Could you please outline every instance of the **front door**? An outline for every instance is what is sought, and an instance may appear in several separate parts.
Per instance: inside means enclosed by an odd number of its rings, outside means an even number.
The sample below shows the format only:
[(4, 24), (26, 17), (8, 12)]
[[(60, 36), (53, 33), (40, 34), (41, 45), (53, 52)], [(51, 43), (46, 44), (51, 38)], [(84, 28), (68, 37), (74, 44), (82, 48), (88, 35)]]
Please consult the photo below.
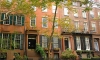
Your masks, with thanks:
[(35, 49), (36, 47), (36, 35), (32, 34), (29, 34), (28, 37), (28, 49)]

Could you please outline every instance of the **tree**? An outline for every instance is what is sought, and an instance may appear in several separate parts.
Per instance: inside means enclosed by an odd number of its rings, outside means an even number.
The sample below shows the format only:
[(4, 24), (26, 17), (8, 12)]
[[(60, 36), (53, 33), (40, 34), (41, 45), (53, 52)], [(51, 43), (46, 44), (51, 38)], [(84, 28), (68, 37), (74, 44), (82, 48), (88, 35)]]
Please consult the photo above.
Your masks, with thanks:
[[(16, 13), (19, 14), (23, 14), (25, 16), (26, 15), (33, 16), (31, 17), (35, 16), (34, 10), (33, 10), (35, 6), (38, 7), (44, 7), (44, 8), (48, 6), (46, 5), (51, 5), (52, 3), (55, 4), (56, 8), (55, 7), (55, 12), (53, 17), (52, 26), (51, 32), (48, 43), (48, 56), (50, 59), (50, 47), (52, 43), (52, 38), (54, 34), (54, 29), (55, 31), (54, 27), (55, 28), (56, 17), (57, 9), (59, 6), (64, 6), (71, 10), (73, 10), (72, 6), (72, 2), (75, 1), (75, 2), (78, 1), (82, 4), (80, 5), (84, 4), (87, 5), (88, 3), (92, 4), (87, 0), (66, 0), (68, 1), (64, 0), (40, 0), (42, 1), (38, 0), (30, 0), (26, 2), (26, 0), (11, 0), (13, 1), (5, 0), (2, 1), (0, 0), (0, 16), (2, 11), (3, 12), (6, 11), (6, 16), (5, 20), (8, 20), (7, 19), (9, 14), (11, 13), (16, 14)], [(90, 10), (90, 8), (88, 5), (84, 11)], [(69, 28), (68, 26), (71, 26), (67, 23), (64, 24), (66, 25), (65, 28), (67, 26)], [(65, 25), (63, 24), (65, 23), (61, 24), (61, 26)], [(68, 30), (71, 32), (70, 30), (73, 28), (71, 28)], [(4, 20), (0, 20), (0, 21), (4, 21)], [(68, 20), (70, 19), (68, 18), (67, 18)], [(64, 21), (65, 20), (61, 21), (64, 22)]]

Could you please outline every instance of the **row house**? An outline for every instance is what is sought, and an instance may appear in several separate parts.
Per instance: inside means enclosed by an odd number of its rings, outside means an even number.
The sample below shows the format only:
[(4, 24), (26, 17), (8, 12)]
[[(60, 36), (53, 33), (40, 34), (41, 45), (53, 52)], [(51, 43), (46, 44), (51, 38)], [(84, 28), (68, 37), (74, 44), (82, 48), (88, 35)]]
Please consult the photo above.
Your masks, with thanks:
[[(61, 57), (61, 53), (68, 48), (69, 48), (76, 54), (83, 58), (89, 58), (95, 56), (99, 56), (100, 54), (100, 27), (99, 29), (100, 21), (99, 22), (100, 13), (99, 8), (94, 5), (91, 11), (84, 11), (85, 5), (82, 5), (82, 7), (80, 7), (80, 3), (78, 2), (73, 2), (72, 5), (73, 3), (74, 12), (69, 11), (67, 7), (58, 8), (56, 16), (55, 29), (55, 34), (52, 39), (51, 53), (52, 57), (56, 58), (60, 58)], [(47, 55), (48, 53), (47, 49), (48, 41), (48, 36), (50, 35), (52, 27), (52, 21), (54, 13), (56, 6), (54, 5), (50, 6), (52, 7), (46, 8), (47, 9), (37, 7), (33, 7), (35, 12), (36, 16), (32, 17), (26, 15), (24, 16), (21, 14), (10, 14), (8, 15), (8, 19), (5, 21), (1, 21), (0, 24), (0, 36), (4, 41), (5, 39), (8, 41), (5, 44), (8, 46), (5, 48), (9, 48), (8, 52), (7, 53), (7, 59), (10, 60), (12, 59), (15, 53), (19, 53), (22, 57), (25, 53), (27, 55), (29, 59), (33, 59), (38, 60), (36, 59), (40, 58), (40, 55), (36, 53), (35, 48), (36, 50), (36, 44), (40, 44), (44, 49)], [(71, 21), (74, 25), (74, 30), (71, 32), (69, 32), (65, 29), (67, 28), (62, 28), (60, 25), (59, 27), (58, 20), (65, 17), (70, 17)], [(6, 16), (6, 12), (2, 12), (0, 18), (2, 19), (0, 20), (5, 20)], [(13, 41), (18, 44), (16, 47), (11, 46), (9, 43), (11, 41)], [(55, 48), (59, 48), (59, 50), (57, 51), (55, 51)], [(81, 50), (82, 54), (78, 54)], [(10, 50), (10, 48), (12, 48), (15, 50)], [(4, 45), (0, 45), (2, 48), (3, 46)], [(59, 35), (61, 36), (63, 37), (59, 37)], [(6, 39), (6, 38), (10, 37), (8, 38), (10, 39)], [(90, 55), (89, 53), (90, 51)], [(10, 54), (12, 55), (9, 55)]]

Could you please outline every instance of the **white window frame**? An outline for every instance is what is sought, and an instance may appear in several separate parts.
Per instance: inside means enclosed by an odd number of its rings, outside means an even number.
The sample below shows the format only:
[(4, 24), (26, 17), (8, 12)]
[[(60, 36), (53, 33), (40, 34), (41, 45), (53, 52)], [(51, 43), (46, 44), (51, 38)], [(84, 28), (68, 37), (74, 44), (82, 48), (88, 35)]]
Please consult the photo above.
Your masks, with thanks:
[[(36, 17), (32, 17), (34, 18), (30, 17), (30, 27), (36, 27)], [(32, 20), (34, 20), (35, 23), (32, 24)]]
[(97, 40), (94, 40), (94, 47), (95, 51), (99, 51), (99, 44)]
[(52, 5), (52, 13), (55, 13), (56, 7), (55, 5)]
[(47, 12), (49, 10), (46, 8), (42, 8), (42, 12)]
[[(8, 38), (5, 39), (7, 40), (6, 45), (7, 45), (6, 48), (10, 47), (9, 46), (9, 41), (8, 43), (9, 39), (9, 35), (8, 33), (3, 33), (2, 36), (2, 43), (3, 43), (3, 42), (5, 38), (4, 39), (4, 34), (7, 34), (8, 36)], [(1, 48), (2, 46), (4, 49), (3, 44), (1, 44)]]
[[(42, 26), (43, 28), (47, 28), (48, 26), (48, 22), (47, 17), (43, 17), (42, 18)], [(44, 19), (45, 18), (46, 21), (45, 22), (43, 21)], [(44, 22), (46, 25), (47, 26), (44, 26)]]
[(86, 18), (86, 12), (84, 11), (82, 11), (82, 14), (83, 18)]
[(100, 12), (98, 12), (98, 17), (100, 17)]
[(96, 23), (92, 23), (92, 29), (95, 33), (96, 31)]
[(77, 2), (72, 2), (72, 5), (77, 6)]
[(90, 11), (90, 15), (93, 19), (94, 17), (94, 12), (92, 11)]
[[(8, 19), (6, 21), (3, 21), (4, 26), (5, 25), (9, 25), (10, 23), (10, 16), (7, 17)], [(4, 14), (4, 20), (6, 19), (6, 14)], [(8, 22), (8, 20), (9, 20), (9, 21)], [(7, 22), (9, 23), (6, 23)]]
[(87, 32), (88, 30), (88, 23), (86, 22), (84, 22), (84, 32)]
[(64, 15), (69, 15), (68, 12), (68, 8), (64, 7)]
[(57, 37), (53, 37), (53, 47), (55, 48), (59, 48), (59, 44), (58, 41), (59, 43), (59, 38)]
[(69, 38), (67, 38), (69, 37), (65, 38), (65, 40), (68, 40), (68, 45), (70, 46), (68, 46), (70, 50), (71, 48), (71, 46)]
[(32, 5), (32, 8), (35, 12), (37, 8), (38, 7), (33, 6)]
[(42, 36), (42, 48), (47, 48), (48, 42), (47, 40), (49, 39), (45, 36), (43, 34)]
[(76, 40), (77, 50), (81, 50), (81, 41), (79, 36), (76, 36)]
[[(14, 44), (15, 46), (20, 46), (18, 47), (13, 47), (16, 49), (20, 49), (21, 42), (21, 38), (22, 38), (21, 35), (22, 34), (15, 34), (14, 40)], [(16, 37), (17, 35), (21, 37), (19, 39), (16, 39)], [(19, 41), (19, 43), (15, 42), (18, 41)], [(16, 45), (16, 43), (17, 43), (17, 44)], [(18, 44), (19, 44), (20, 45), (18, 45)]]
[(75, 21), (75, 27), (77, 33), (79, 30), (79, 21)]
[(54, 25), (55, 28), (58, 28), (58, 18), (56, 18)]
[[(18, 25), (22, 25), (22, 21), (22, 16), (17, 16), (16, 17), (16, 25)], [(19, 17), (21, 17), (20, 19), (21, 19), (20, 21), (19, 19), (20, 23), (21, 24), (18, 24), (18, 18)]]
[(74, 9), (74, 17), (78, 17), (78, 14), (77, 9)]
[(85, 38), (86, 50), (90, 50), (90, 44), (89, 37), (85, 37)]

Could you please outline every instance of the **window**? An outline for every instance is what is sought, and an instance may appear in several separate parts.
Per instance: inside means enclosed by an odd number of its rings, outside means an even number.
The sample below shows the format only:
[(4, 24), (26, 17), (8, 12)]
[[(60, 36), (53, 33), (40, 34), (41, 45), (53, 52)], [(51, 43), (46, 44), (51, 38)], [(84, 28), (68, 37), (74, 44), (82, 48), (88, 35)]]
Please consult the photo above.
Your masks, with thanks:
[(100, 12), (98, 12), (98, 17), (100, 17)]
[(55, 13), (56, 6), (53, 5), (52, 8), (52, 13)]
[(81, 44), (80, 37), (78, 35), (76, 38), (77, 50), (81, 50)]
[(6, 48), (4, 49), (10, 48), (10, 44), (9, 35), (8, 33), (3, 33), (2, 36), (2, 43), (4, 44), (1, 44), (1, 47)]
[(90, 48), (89, 37), (85, 37), (85, 38), (86, 50), (90, 50)]
[(16, 25), (22, 25), (22, 17), (20, 16), (16, 16)]
[[(9, 18), (5, 21), (3, 21), (3, 24), (9, 25), (10, 23), (10, 16), (6, 17)], [(4, 17), (6, 18), (5, 14)], [(4, 20), (5, 20), (5, 19), (4, 18)]]
[(78, 32), (79, 30), (79, 21), (75, 21), (75, 31)]
[(58, 19), (56, 18), (54, 25), (55, 28), (58, 28)]
[(31, 16), (30, 25), (32, 27), (36, 27), (36, 17), (32, 18)]
[(34, 6), (32, 6), (32, 8), (35, 12), (36, 11), (36, 7)]
[(86, 18), (86, 12), (84, 10), (82, 13), (83, 18)]
[(16, 47), (14, 48), (19, 49), (20, 47), (21, 35), (20, 34), (16, 34), (15, 37), (15, 45)]
[(42, 8), (42, 12), (47, 12), (47, 8)]
[(77, 2), (72, 2), (72, 5), (77, 6)]
[(47, 48), (47, 37), (46, 36), (42, 36), (42, 46), (43, 48)]
[(94, 12), (92, 11), (90, 11), (90, 15), (93, 19), (94, 17)]
[(88, 31), (88, 27), (87, 22), (84, 22), (84, 32), (87, 32)]
[(78, 12), (75, 8), (74, 11), (74, 17), (78, 17)]
[(94, 47), (95, 51), (99, 51), (99, 48), (98, 39), (94, 39)]
[(48, 24), (47, 17), (42, 17), (42, 27), (47, 28), (48, 26)]
[(68, 8), (64, 8), (64, 15), (68, 15)]
[(96, 23), (92, 23), (92, 31), (94, 31), (95, 33), (96, 29)]
[(54, 48), (58, 48), (58, 37), (53, 37), (53, 46)]
[(54, 53), (54, 59), (58, 59), (59, 58), (59, 54), (58, 53)]

